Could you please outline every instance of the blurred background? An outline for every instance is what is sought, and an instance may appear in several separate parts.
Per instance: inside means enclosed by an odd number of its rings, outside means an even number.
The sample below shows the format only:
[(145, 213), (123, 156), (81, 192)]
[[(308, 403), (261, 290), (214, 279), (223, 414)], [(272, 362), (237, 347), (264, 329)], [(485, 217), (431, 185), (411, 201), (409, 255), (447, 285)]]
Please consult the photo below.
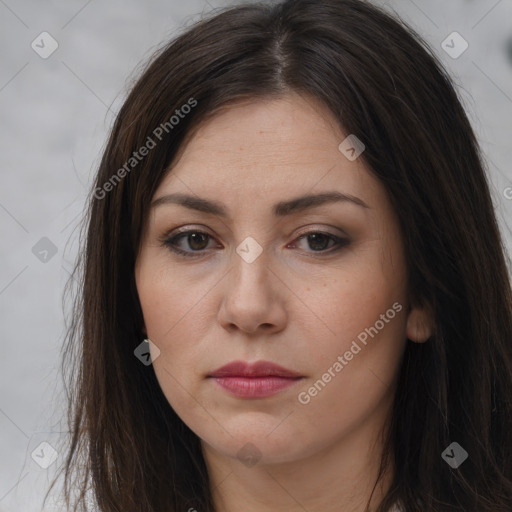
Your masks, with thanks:
[[(144, 2), (135, 0), (0, 0), (0, 37), (3, 61), (0, 70), (0, 115), (2, 122), (0, 145), (0, 321), (2, 356), (0, 360), (0, 512), (34, 512), (43, 510), (41, 501), (58, 466), (65, 461), (57, 446), (65, 431), (65, 404), (60, 369), (60, 353), (64, 332), (63, 288), (70, 275), (77, 252), (78, 231), (87, 194), (112, 122), (137, 72), (137, 66), (151, 55), (155, 48), (213, 9), (225, 7), (235, 2), (208, 0), (152, 0)], [(512, 242), (512, 0), (391, 0), (373, 2), (401, 16), (431, 44), (451, 73), (486, 154), (495, 207), (510, 255)], [(55, 496), (48, 501), (45, 511), (63, 511)]]

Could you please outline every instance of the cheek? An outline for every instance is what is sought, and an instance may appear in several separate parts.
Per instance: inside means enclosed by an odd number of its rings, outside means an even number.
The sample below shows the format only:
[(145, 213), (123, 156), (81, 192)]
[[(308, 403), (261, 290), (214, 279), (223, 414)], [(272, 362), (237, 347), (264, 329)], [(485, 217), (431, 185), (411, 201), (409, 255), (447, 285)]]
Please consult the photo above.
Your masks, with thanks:
[(150, 257), (143, 260), (137, 278), (137, 287), (148, 337), (159, 348), (160, 352), (153, 365), (159, 384), (170, 403), (176, 408), (185, 407), (192, 413), (193, 409), (189, 393), (195, 395), (204, 379), (204, 373), (209, 366), (205, 360), (205, 354), (212, 354), (211, 338), (209, 334), (216, 321), (216, 310), (213, 303), (215, 295), (215, 286), (218, 280), (217, 274), (206, 267), (202, 272), (189, 268), (180, 270), (161, 257), (150, 253)]
[(311, 330), (314, 323), (318, 324), (318, 333), (332, 340), (326, 344), (334, 343), (340, 348), (367, 328), (374, 326), (381, 316), (391, 309), (388, 316), (392, 317), (385, 330), (389, 333), (393, 328), (395, 335), (405, 329), (405, 321), (402, 315), (395, 320), (397, 311), (392, 308), (393, 304), (397, 301), (405, 311), (406, 292), (400, 273), (391, 276), (389, 272), (384, 272), (380, 262), (370, 258), (366, 261), (362, 258), (354, 259), (354, 265), (349, 265), (330, 275), (323, 275), (320, 281), (310, 282), (306, 285), (297, 282), (304, 303), (314, 315), (308, 315)]
[[(320, 378), (329, 370), (337, 375), (336, 379), (326, 376), (326, 380), (340, 382), (346, 379), (351, 383), (348, 389), (369, 378), (372, 372), (388, 383), (392, 381), (397, 369), (405, 345), (406, 321), (406, 306), (404, 293), (386, 286), (387, 282), (374, 279), (371, 286), (353, 279), (345, 281), (328, 294), (328, 298), (312, 297), (310, 303), (314, 305), (319, 314), (321, 322), (314, 316), (309, 316), (309, 325), (303, 323), (302, 327), (308, 339), (314, 339), (315, 343), (307, 346), (308, 360), (315, 362), (315, 378)], [(342, 370), (339, 365), (333, 366), (338, 361), (340, 355), (342, 359)]]
[(161, 262), (162, 257), (150, 255), (141, 261), (137, 276), (137, 289), (149, 338), (153, 335), (155, 343), (159, 341), (164, 344), (183, 323), (190, 322), (190, 318), (196, 315), (207, 290), (208, 286), (200, 286), (190, 277), (190, 273), (184, 272), (170, 266), (168, 262)]
[(357, 308), (355, 304), (347, 305), (344, 313), (336, 323), (334, 317), (332, 322), (340, 336), (320, 339), (314, 350), (309, 349), (310, 363), (314, 370), (310, 377), (298, 391), (296, 398), (296, 405), (299, 414), (294, 415), (294, 420), (301, 418), (303, 436), (308, 438), (312, 445), (318, 442), (318, 429), (320, 424), (324, 441), (331, 441), (356, 429), (372, 417), (370, 424), (379, 425), (390, 406), (394, 390), (394, 384), (405, 346), (405, 308), (402, 303), (382, 300), (382, 308), (375, 302), (369, 301), (367, 310)]
[(384, 265), (378, 258), (368, 257), (367, 261), (360, 258), (352, 268), (345, 268), (336, 279), (328, 280), (314, 288), (310, 286), (303, 289), (306, 302), (318, 313), (317, 317), (309, 316), (310, 324), (302, 326), (308, 334), (308, 338), (315, 339), (315, 344), (304, 348), (308, 354), (307, 360), (311, 361), (314, 373), (302, 389), (300, 402), (305, 409), (304, 414), (313, 423), (322, 416), (328, 424), (328, 414), (332, 413), (349, 422), (363, 416), (377, 406), (389, 389), (397, 375), (405, 344), (406, 316), (406, 291), (401, 272), (392, 273), (390, 265)]
[(191, 337), (197, 335), (197, 330), (192, 328), (192, 326), (200, 308), (202, 295), (197, 287), (187, 286), (176, 272), (170, 273), (169, 269), (159, 268), (157, 264), (148, 264), (143, 266), (137, 276), (137, 288), (148, 338), (159, 348), (160, 354), (154, 363), (155, 371), (162, 371), (163, 366), (175, 375), (178, 368), (185, 372), (190, 363), (191, 352), (196, 348)]
[(195, 417), (201, 417), (204, 412), (200, 408), (196, 410), (197, 402), (190, 399), (190, 393), (195, 394), (195, 387), (201, 379), (195, 362), (201, 357), (201, 346), (196, 342), (200, 332), (200, 327), (196, 321), (202, 303), (199, 291), (194, 288), (187, 288), (187, 293), (184, 293), (180, 280), (175, 277), (171, 279), (168, 274), (152, 272), (141, 273), (138, 291), (148, 336), (161, 352), (153, 362), (153, 368), (161, 389), (169, 403), (187, 423)]

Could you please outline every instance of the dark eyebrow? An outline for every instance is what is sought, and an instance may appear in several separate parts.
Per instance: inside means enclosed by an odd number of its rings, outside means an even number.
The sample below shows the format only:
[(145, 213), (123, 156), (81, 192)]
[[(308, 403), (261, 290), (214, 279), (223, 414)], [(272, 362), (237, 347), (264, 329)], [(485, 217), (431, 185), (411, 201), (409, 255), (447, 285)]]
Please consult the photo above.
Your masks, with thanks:
[[(302, 196), (286, 201), (280, 202), (274, 205), (273, 212), (275, 216), (282, 217), (303, 211), (307, 209), (330, 203), (339, 202), (349, 202), (364, 208), (370, 208), (364, 201), (359, 198), (349, 194), (334, 191)], [(151, 209), (164, 204), (178, 204), (190, 209), (197, 210), (209, 214), (217, 215), (223, 217), (228, 217), (227, 211), (221, 203), (190, 195), (178, 193), (174, 193), (168, 195), (162, 196), (154, 200), (151, 205)]]

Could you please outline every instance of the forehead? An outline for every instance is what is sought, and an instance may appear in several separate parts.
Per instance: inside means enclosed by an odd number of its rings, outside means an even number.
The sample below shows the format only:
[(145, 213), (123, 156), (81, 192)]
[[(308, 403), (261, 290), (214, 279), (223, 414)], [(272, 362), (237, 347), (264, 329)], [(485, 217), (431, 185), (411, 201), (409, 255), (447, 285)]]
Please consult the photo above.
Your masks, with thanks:
[(156, 192), (154, 197), (171, 192), (185, 192), (218, 199), (239, 208), (248, 207), (247, 201), (258, 200), (259, 205), (274, 203), (306, 193), (333, 190), (366, 198), (365, 202), (375, 202), (384, 192), (382, 187), (368, 171), (361, 158), (351, 161), (337, 148), (347, 136), (329, 110), (316, 99), (293, 93), (276, 99), (258, 99), (228, 106), (203, 123), (189, 140)]

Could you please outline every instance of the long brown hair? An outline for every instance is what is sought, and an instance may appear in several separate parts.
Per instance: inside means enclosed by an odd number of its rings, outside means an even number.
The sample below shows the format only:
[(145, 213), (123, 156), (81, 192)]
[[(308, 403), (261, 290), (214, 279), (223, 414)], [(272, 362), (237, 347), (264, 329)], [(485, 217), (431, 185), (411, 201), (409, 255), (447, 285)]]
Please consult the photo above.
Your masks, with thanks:
[[(64, 466), (66, 504), (85, 511), (90, 500), (103, 512), (214, 511), (209, 481), (198, 437), (177, 416), (162, 393), (152, 367), (142, 364), (133, 353), (144, 338), (142, 316), (134, 279), (134, 268), (151, 198), (180, 148), (202, 120), (235, 101), (259, 97), (277, 97), (292, 91), (318, 98), (330, 109), (346, 133), (354, 133), (367, 147), (361, 156), (374, 176), (384, 184), (400, 221), (408, 265), (408, 275), (412, 303), (427, 305), (435, 315), (435, 333), (426, 344), (408, 343), (400, 372), (390, 433), (382, 460), (382, 472), (391, 460), (395, 468), (393, 483), (377, 512), (386, 512), (399, 500), (407, 511), (511, 512), (512, 508), (512, 304), (510, 275), (476, 138), (449, 76), (431, 49), (411, 28), (368, 3), (357, 0), (288, 0), (274, 4), (257, 3), (230, 8), (194, 25), (158, 51), (132, 89), (118, 115), (106, 147), (89, 200), (85, 244), (74, 274), (79, 286), (63, 353), (62, 366), (68, 385), (70, 441)], [(455, 440), (470, 454), (467, 460), (454, 470), (440, 454)]]

